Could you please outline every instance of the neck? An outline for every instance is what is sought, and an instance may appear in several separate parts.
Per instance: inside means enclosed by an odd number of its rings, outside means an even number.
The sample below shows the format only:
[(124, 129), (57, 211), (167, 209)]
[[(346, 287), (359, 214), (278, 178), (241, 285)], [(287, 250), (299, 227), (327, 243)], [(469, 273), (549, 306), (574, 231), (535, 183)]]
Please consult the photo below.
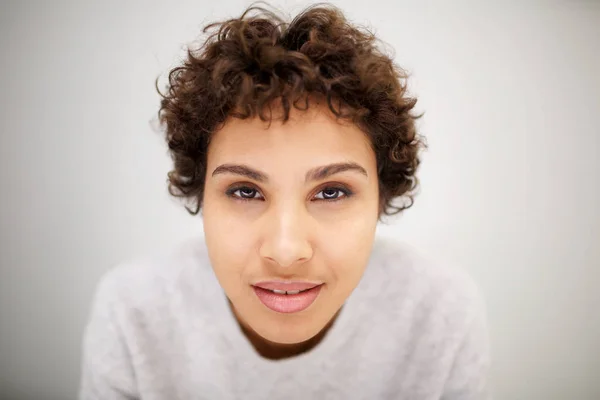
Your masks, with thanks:
[(337, 318), (340, 311), (338, 311), (326, 326), (315, 336), (303, 342), (290, 344), (284, 344), (272, 342), (264, 338), (257, 333), (239, 318), (232, 304), (229, 303), (232, 310), (242, 331), (254, 348), (262, 357), (273, 360), (283, 359), (293, 357), (309, 351), (318, 345), (323, 339)]

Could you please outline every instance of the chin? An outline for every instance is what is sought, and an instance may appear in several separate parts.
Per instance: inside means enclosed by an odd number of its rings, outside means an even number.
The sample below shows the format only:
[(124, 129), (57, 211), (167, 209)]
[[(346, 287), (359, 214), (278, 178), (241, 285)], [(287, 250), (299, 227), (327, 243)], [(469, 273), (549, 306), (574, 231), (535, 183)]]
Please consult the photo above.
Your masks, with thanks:
[(328, 319), (325, 319), (323, 323), (318, 323), (322, 319), (309, 314), (303, 316), (297, 315), (292, 316), (283, 314), (271, 315), (259, 321), (254, 321), (256, 324), (250, 324), (252, 329), (259, 335), (270, 342), (278, 344), (298, 344), (309, 340), (320, 333), (323, 328), (327, 325)]

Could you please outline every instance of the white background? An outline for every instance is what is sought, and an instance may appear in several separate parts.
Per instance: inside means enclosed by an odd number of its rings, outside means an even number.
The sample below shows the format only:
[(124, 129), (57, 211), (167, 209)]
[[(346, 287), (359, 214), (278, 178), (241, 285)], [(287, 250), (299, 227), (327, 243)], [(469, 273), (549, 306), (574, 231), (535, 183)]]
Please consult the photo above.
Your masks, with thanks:
[[(492, 376), (496, 399), (599, 399), (600, 395), (600, 320), (596, 306), (600, 301), (600, 131), (600, 3), (589, 1), (521, 3), (365, 1), (337, 1), (352, 21), (369, 26), (395, 50), (397, 62), (412, 73), (411, 90), (420, 99), (417, 110), (427, 112), (419, 125), (429, 144), (421, 169), (422, 191), (412, 209), (379, 230), (407, 241), (436, 257), (463, 265), (473, 275), (487, 298), (494, 357)], [(185, 45), (197, 38), (204, 23), (237, 15), (250, 3), (230, 0), (172, 2), (108, 1), (94, 3), (4, 2), (0, 13), (0, 191), (1, 244), (0, 259), (0, 397), (59, 399), (75, 398), (79, 376), (80, 341), (93, 289), (101, 272), (125, 258), (164, 248), (201, 231), (201, 217), (192, 217), (166, 192), (166, 174), (171, 165), (156, 119), (159, 101), (153, 82), (177, 63)], [(295, 16), (307, 2), (276, 2), (281, 9)]]

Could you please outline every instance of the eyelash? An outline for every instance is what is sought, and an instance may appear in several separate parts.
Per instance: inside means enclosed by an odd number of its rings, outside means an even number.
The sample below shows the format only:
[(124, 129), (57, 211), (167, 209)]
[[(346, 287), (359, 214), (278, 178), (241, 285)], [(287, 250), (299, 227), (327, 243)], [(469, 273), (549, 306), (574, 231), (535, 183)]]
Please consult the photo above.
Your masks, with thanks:
[[(326, 198), (314, 200), (315, 201), (322, 201), (332, 203), (349, 198), (354, 194), (351, 190), (345, 187), (341, 186), (327, 186), (320, 190), (318, 193), (325, 191), (334, 190), (343, 193), (343, 196), (331, 199), (326, 199)], [(234, 193), (240, 190), (251, 190), (256, 192), (260, 192), (256, 188), (246, 185), (229, 188), (226, 192), (226, 195), (231, 198), (237, 201), (242, 201), (244, 202), (257, 200), (260, 201), (264, 200), (264, 198), (260, 199), (254, 198), (248, 198), (237, 196)]]

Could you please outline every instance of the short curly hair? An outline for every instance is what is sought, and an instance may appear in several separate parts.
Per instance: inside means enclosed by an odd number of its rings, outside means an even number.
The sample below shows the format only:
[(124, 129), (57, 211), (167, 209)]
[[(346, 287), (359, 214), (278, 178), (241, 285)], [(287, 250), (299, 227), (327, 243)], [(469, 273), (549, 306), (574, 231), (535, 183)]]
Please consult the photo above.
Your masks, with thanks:
[[(257, 116), (270, 123), (272, 119), (271, 107), (277, 102), (283, 112), (283, 123), (288, 120), (291, 107), (301, 110), (308, 109), (310, 97), (323, 97), (334, 115), (352, 122), (368, 135), (377, 160), (380, 203), (379, 216), (396, 214), (412, 206), (418, 182), (415, 172), (420, 163), (419, 150), (425, 146), (424, 139), (416, 133), (415, 120), (423, 115), (411, 114), (417, 99), (407, 96), (406, 82), (409, 75), (376, 46), (378, 40), (369, 30), (350, 24), (338, 8), (327, 4), (308, 7), (288, 24), (273, 12), (253, 4), (238, 18), (209, 24), (202, 32), (213, 31), (198, 50), (188, 48), (183, 63), (170, 71), (165, 94), (156, 87), (161, 99), (158, 115), (161, 126), (166, 126), (166, 138), (174, 167), (168, 174), (169, 194), (190, 200), (195, 207), (186, 209), (195, 216), (201, 209), (204, 190), (208, 147), (212, 133), (217, 131), (229, 118), (252, 118)], [(397, 197), (408, 200), (399, 205), (392, 204)]]

